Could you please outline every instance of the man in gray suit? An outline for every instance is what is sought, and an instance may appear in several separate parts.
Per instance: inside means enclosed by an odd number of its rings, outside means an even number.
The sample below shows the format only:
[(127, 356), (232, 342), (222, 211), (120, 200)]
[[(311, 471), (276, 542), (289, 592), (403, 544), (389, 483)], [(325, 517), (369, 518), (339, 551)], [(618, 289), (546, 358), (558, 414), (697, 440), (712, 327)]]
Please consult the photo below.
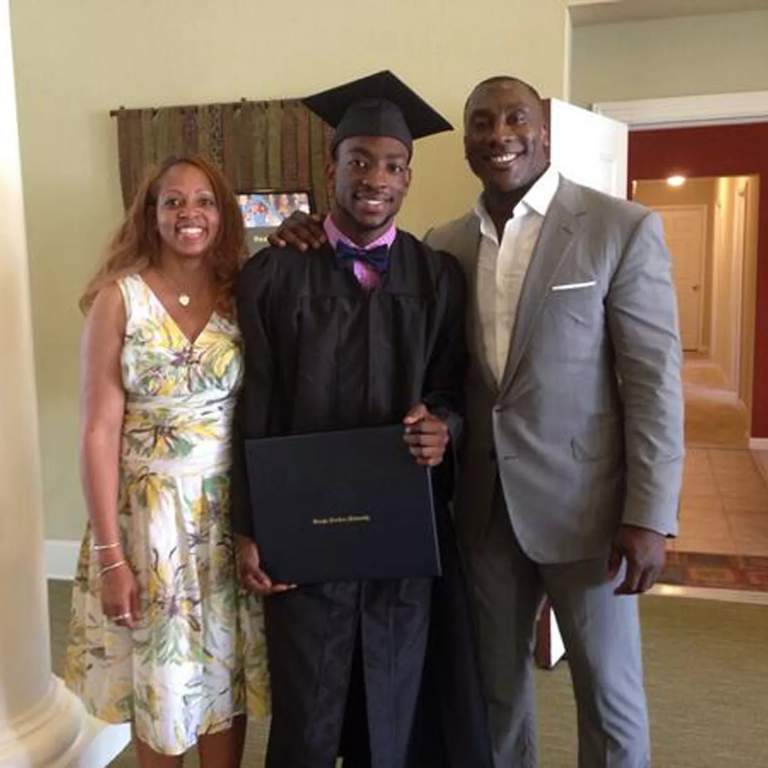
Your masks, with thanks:
[(468, 384), (467, 436), (455, 513), (457, 531), (467, 554), (478, 625), (479, 647), (497, 768), (536, 766), (532, 658), (535, 618), (544, 593), (551, 599), (567, 651), (578, 706), (579, 766), (632, 768), (651, 765), (636, 595), (652, 586), (664, 563), (666, 537), (675, 534), (683, 455), (680, 348), (669, 258), (658, 217), (640, 206), (613, 198), (560, 178), (547, 161), (548, 136), (541, 100), (531, 85), (502, 76), (477, 85), (465, 107), (465, 153), (471, 168), (483, 183), (483, 192), (473, 212), (427, 234), (426, 242), (459, 258), (468, 279), (468, 334), (473, 355)]
[[(580, 768), (636, 768), (651, 765), (647, 715), (643, 685), (637, 595), (653, 585), (664, 563), (666, 537), (676, 534), (683, 453), (680, 347), (669, 259), (658, 217), (639, 205), (618, 200), (563, 179), (549, 166), (547, 130), (541, 101), (533, 87), (513, 77), (496, 77), (478, 84), (465, 105), (465, 155), (484, 187), (476, 207), (462, 218), (428, 232), (426, 242), (459, 258), (468, 281), (468, 327), (471, 362), (467, 390), (467, 423), (455, 517), (457, 532), (467, 559), (477, 621), (480, 660), (489, 711), (496, 768), (531, 768), (537, 764), (532, 664), (535, 619), (545, 593), (551, 599), (566, 646), (578, 708)], [(306, 221), (280, 233), (292, 242), (311, 245), (322, 238)]]

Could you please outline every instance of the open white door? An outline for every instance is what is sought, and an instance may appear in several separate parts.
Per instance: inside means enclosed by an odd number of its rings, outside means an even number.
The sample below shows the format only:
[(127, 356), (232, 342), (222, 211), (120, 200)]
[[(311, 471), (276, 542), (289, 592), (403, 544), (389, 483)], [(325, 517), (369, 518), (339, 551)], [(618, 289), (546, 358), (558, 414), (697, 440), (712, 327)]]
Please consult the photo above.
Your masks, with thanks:
[[(549, 112), (550, 158), (551, 165), (570, 180), (620, 198), (627, 198), (628, 129), (626, 124), (556, 99), (545, 100), (545, 109)], [(551, 669), (564, 654), (565, 650), (554, 613), (547, 602), (538, 621), (536, 658), (539, 666)]]
[(621, 198), (627, 198), (628, 129), (626, 124), (556, 99), (550, 99), (545, 102), (549, 109), (550, 155), (551, 164), (566, 177), (573, 181)]

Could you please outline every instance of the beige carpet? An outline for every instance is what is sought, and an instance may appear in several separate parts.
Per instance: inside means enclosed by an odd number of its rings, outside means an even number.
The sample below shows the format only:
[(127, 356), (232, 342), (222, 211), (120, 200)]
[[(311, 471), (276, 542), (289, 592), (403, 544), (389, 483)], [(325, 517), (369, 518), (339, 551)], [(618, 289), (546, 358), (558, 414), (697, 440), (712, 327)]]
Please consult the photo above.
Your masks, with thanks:
[(722, 370), (708, 359), (686, 353), (683, 366), (683, 376), (685, 407), (685, 441), (687, 446), (705, 446), (735, 448), (747, 448), (749, 433), (746, 408), (726, 382)]
[[(641, 599), (647, 686), (656, 768), (758, 768), (768, 765), (768, 606), (650, 596)], [(540, 716), (541, 768), (574, 768), (576, 764), (576, 739), (575, 712), (567, 665), (561, 662), (552, 672), (537, 671)], [(49, 582), (53, 669), (60, 674), (66, 634), (70, 584), (63, 582)], [(255, 768), (262, 765), (263, 728), (251, 726), (243, 766)], [(111, 764), (116, 768), (136, 768), (130, 748)], [(198, 766), (194, 756), (187, 765)]]

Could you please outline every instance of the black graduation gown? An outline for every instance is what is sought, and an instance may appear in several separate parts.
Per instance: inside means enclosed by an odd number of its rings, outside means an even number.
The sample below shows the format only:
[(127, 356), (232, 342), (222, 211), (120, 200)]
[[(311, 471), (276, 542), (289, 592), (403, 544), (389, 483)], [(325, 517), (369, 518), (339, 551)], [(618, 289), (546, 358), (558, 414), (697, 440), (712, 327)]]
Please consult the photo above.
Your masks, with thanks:
[(407, 768), (493, 768), (493, 763), (485, 702), (482, 693), (474, 630), (462, 559), (455, 538), (451, 517), (447, 513), (437, 515), (443, 575), (434, 582), (429, 638), (424, 668), (421, 693)]
[[(453, 258), (433, 251), (400, 230), (390, 250), (390, 266), (379, 287), (370, 293), (361, 289), (350, 270), (339, 264), (330, 246), (308, 255), (293, 249), (266, 249), (254, 257), (242, 271), (237, 284), (237, 310), (245, 348), (245, 379), (235, 418), (232, 482), (233, 530), (250, 536), (251, 524), (242, 443), (247, 438), (398, 423), (419, 400), (448, 420), (454, 442), (458, 442), (465, 361), (463, 277)], [(269, 768), (329, 768), (337, 755), (354, 649), (358, 644), (365, 683), (372, 768), (402, 768), (407, 762), (429, 630), (432, 581), (423, 579), (326, 583), (307, 586), (264, 600), (273, 703), (273, 718), (267, 761)]]

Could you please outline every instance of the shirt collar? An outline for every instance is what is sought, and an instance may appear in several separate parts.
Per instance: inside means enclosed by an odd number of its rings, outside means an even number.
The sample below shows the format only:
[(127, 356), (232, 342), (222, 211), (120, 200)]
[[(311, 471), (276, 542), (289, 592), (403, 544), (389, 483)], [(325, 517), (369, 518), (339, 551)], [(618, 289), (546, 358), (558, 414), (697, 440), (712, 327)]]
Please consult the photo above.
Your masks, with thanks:
[[(513, 217), (520, 216), (529, 211), (534, 211), (543, 218), (546, 214), (559, 185), (559, 174), (550, 164), (542, 175), (538, 178), (525, 195), (518, 203), (513, 210)], [(476, 204), (474, 211), (480, 220), (482, 234), (497, 240), (495, 227), (485, 205), (482, 192)]]
[(378, 238), (365, 246), (360, 246), (355, 243), (340, 230), (333, 220), (329, 213), (323, 223), (324, 230), (329, 243), (334, 250), (338, 242), (341, 241), (353, 247), (368, 250), (381, 246), (391, 247), (396, 237), (396, 228), (394, 223)]
[(544, 218), (552, 201), (556, 193), (559, 183), (559, 174), (550, 164), (545, 171), (528, 191), (521, 202), (524, 203)]

